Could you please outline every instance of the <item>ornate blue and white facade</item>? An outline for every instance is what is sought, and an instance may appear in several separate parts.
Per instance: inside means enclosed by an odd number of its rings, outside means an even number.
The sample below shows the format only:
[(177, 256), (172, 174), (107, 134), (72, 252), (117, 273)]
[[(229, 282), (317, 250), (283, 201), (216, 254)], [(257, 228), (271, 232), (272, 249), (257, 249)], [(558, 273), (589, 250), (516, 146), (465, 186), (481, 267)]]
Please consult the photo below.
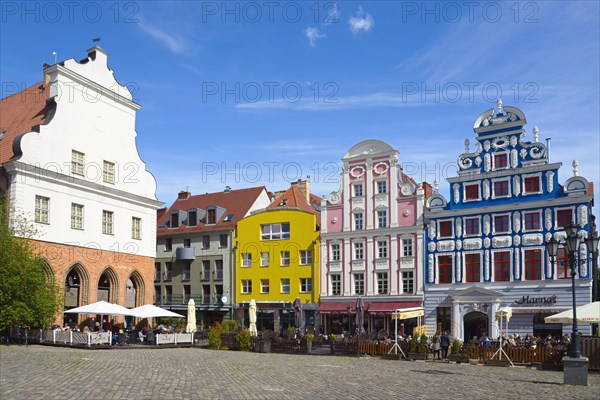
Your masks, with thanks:
[[(496, 338), (500, 333), (495, 317), (499, 307), (509, 306), (513, 308), (513, 315), (509, 323), (508, 334), (561, 335), (563, 326), (544, 324), (544, 317), (572, 307), (571, 283), (566, 251), (560, 248), (556, 262), (550, 262), (544, 243), (553, 236), (560, 240), (566, 237), (564, 227), (572, 221), (577, 224), (580, 238), (586, 238), (595, 227), (592, 213), (593, 195), (591, 186), (585, 178), (578, 176), (578, 163), (573, 161), (573, 175), (563, 185), (559, 184), (558, 173), (562, 163), (550, 163), (547, 145), (538, 141), (538, 128), (533, 127), (533, 141), (525, 141), (526, 118), (522, 111), (514, 107), (503, 107), (500, 99), (497, 109), (487, 110), (478, 117), (473, 128), (477, 135), (475, 149), (471, 149), (469, 141), (465, 140), (465, 152), (458, 157), (458, 177), (448, 178), (451, 193), (448, 200), (437, 191), (437, 182), (432, 196), (428, 200), (425, 215), (425, 316), (429, 335), (441, 329), (450, 331), (451, 335), (465, 341), (485, 333)], [(577, 266), (576, 295), (578, 305), (590, 303), (592, 296), (592, 268), (585, 244), (581, 240)], [(579, 330), (589, 335), (589, 325), (583, 323)]]

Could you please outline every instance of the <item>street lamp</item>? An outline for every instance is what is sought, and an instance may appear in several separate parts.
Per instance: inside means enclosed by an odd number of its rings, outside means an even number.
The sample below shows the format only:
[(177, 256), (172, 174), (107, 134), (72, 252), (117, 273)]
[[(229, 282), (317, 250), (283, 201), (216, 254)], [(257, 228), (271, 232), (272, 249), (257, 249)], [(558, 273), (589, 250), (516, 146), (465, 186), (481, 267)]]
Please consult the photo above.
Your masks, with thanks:
[[(573, 316), (571, 342), (569, 358), (580, 358), (581, 354), (579, 346), (579, 340), (577, 320), (576, 309), (576, 294), (575, 289), (576, 263), (577, 265), (576, 255), (579, 245), (578, 229), (576, 224), (571, 223), (564, 228), (567, 235), (564, 244), (567, 250), (569, 267), (571, 271), (572, 297)], [(599, 239), (597, 233), (593, 232), (585, 241), (588, 252), (597, 257)], [(561, 243), (553, 237), (545, 243), (549, 257), (554, 261), (558, 251), (558, 248)]]

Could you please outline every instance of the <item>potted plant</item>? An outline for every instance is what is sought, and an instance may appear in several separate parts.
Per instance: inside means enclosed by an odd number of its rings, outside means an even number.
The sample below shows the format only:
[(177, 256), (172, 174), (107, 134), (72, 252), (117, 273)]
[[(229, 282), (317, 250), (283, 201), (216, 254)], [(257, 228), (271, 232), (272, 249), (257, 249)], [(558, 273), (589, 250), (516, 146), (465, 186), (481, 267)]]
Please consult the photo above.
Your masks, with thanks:
[(312, 342), (314, 339), (314, 335), (309, 333), (304, 335), (304, 339), (306, 340), (307, 350), (307, 352), (310, 353), (312, 352)]
[(237, 334), (236, 339), (235, 339), (241, 351), (248, 351), (251, 349), (252, 345), (251, 334), (250, 336), (249, 330), (244, 328)]
[(420, 336), (416, 335), (409, 341), (409, 350), (407, 356), (409, 359), (418, 360), (426, 360), (427, 356), (427, 338), (425, 334)]
[(467, 353), (463, 351), (462, 347), (462, 343), (457, 339), (454, 339), (452, 343), (450, 356), (449, 354), (448, 358), (451, 362), (452, 361), (459, 363), (467, 363), (469, 362), (469, 358)]

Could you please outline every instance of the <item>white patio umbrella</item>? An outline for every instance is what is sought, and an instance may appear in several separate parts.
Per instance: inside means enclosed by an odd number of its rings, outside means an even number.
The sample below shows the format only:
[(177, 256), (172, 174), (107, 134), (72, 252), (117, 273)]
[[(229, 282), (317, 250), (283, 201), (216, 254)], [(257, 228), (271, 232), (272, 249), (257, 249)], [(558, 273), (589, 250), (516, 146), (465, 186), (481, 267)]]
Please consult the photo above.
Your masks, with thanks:
[[(587, 323), (600, 323), (600, 302), (599, 301), (591, 303), (576, 308), (577, 320), (578, 322)], [(570, 309), (557, 314), (546, 317), (544, 319), (546, 323), (560, 323), (565, 324), (573, 322), (573, 314), (572, 309)]]
[(63, 311), (66, 313), (86, 314), (90, 314), (124, 316), (136, 316), (136, 314), (131, 310), (117, 304), (109, 303), (105, 301), (101, 301), (94, 303)]
[(194, 333), (196, 330), (196, 314), (195, 303), (193, 299), (190, 299), (188, 303), (188, 308), (187, 321), (186, 332), (189, 333)]
[(258, 332), (257, 331), (256, 323), (257, 317), (257, 308), (256, 303), (254, 299), (250, 299), (249, 314), (249, 319), (250, 323), (249, 328), (249, 332), (251, 336), (257, 336)]
[(132, 314), (127, 315), (132, 315), (141, 318), (151, 318), (168, 317), (183, 318), (184, 316), (168, 310), (163, 309), (152, 304), (148, 304), (141, 306), (137, 307), (130, 310)]

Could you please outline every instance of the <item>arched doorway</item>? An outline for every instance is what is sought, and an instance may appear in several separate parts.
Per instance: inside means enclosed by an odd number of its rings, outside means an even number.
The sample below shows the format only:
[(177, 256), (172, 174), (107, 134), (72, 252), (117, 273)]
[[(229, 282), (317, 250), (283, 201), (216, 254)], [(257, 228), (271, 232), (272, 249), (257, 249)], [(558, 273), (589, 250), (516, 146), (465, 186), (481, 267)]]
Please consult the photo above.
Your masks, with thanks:
[(108, 275), (105, 271), (100, 277), (97, 288), (97, 301), (103, 301), (110, 302), (111, 288), (110, 280)]
[[(133, 271), (129, 277), (126, 282), (125, 293), (125, 307), (130, 308), (134, 308), (139, 306), (144, 305), (145, 292), (144, 287), (143, 279), (141, 275), (138, 271)], [(125, 321), (126, 326), (131, 326), (134, 322), (134, 317), (126, 316)]]
[(97, 301), (104, 301), (112, 303), (118, 303), (118, 280), (116, 274), (110, 266), (103, 271), (98, 280), (97, 287)]
[[(77, 263), (72, 266), (68, 271), (65, 277), (64, 284), (65, 288), (64, 295), (64, 303), (63, 301), (64, 310), (67, 311), (72, 308), (78, 307), (87, 303), (88, 278), (85, 269), (81, 264)], [(76, 314), (69, 314), (68, 312), (64, 314), (64, 321), (70, 324), (76, 323), (80, 315)]]
[(464, 316), (464, 338), (465, 343), (471, 340), (475, 336), (479, 337), (489, 334), (488, 329), (488, 317), (485, 313), (477, 311), (472, 311)]

